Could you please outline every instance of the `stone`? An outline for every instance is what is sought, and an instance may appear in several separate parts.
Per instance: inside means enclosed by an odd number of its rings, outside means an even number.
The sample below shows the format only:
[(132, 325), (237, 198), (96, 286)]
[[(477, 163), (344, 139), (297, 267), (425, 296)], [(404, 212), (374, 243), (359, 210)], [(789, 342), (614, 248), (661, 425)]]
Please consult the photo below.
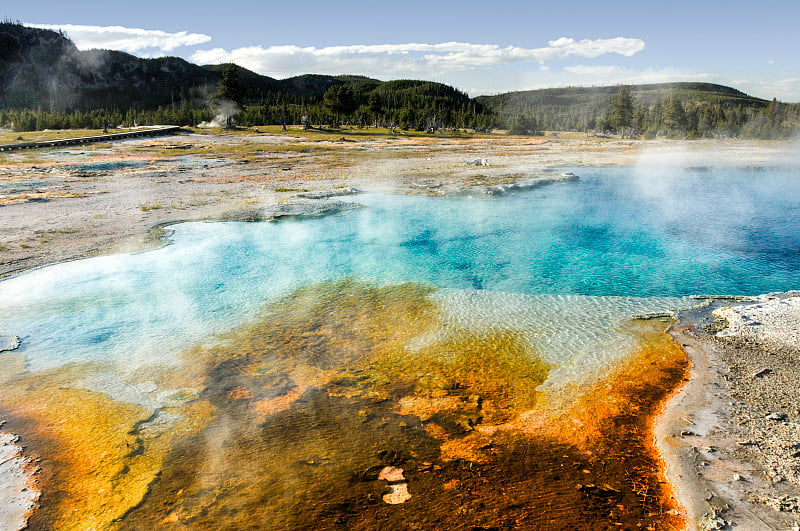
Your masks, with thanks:
[(412, 497), (408, 490), (407, 483), (403, 473), (403, 469), (389, 466), (385, 466), (380, 472), (378, 476), (378, 480), (384, 480), (388, 482), (387, 491), (382, 498), (384, 502), (390, 505), (402, 504)]
[(348, 202), (331, 199), (327, 200), (295, 199), (268, 206), (253, 209), (230, 212), (221, 217), (223, 221), (232, 221), (253, 222), (277, 220), (283, 218), (312, 218), (338, 214), (363, 207), (363, 205), (353, 202)]
[(359, 194), (360, 190), (350, 187), (352, 188), (342, 188), (324, 191), (310, 192), (304, 192), (296, 194), (297, 197), (309, 199), (326, 199), (331, 197), (352, 195)]
[(20, 343), (19, 338), (13, 335), (0, 335), (0, 352), (8, 351), (12, 351), (18, 348)]

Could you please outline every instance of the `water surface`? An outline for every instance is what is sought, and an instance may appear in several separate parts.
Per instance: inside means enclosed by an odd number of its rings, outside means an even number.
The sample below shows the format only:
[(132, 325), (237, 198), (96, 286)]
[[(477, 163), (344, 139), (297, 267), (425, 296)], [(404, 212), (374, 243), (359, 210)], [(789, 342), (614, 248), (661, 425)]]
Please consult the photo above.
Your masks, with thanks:
[[(800, 283), (800, 183), (795, 170), (685, 169), (654, 166), (574, 170), (582, 179), (501, 197), (440, 198), (367, 194), (351, 197), (364, 207), (335, 217), (265, 223), (184, 223), (172, 227), (171, 245), (144, 253), (107, 256), (53, 265), (0, 282), (0, 332), (21, 336), (21, 349), (1, 355), (3, 390), (0, 405), (10, 427), (41, 460), (42, 507), (33, 514), (32, 527), (151, 528), (174, 524), (193, 528), (244, 527), (280, 528), (335, 527), (370, 530), (379, 520), (387, 527), (453, 528), (467, 521), (486, 527), (681, 527), (654, 452), (648, 421), (671, 390), (686, 377), (686, 355), (664, 332), (670, 319), (640, 320), (637, 315), (666, 312), (692, 304), (691, 293), (752, 294), (797, 288)], [(385, 502), (381, 473), (402, 467), (410, 498), (399, 507)]]
[(246, 321), (265, 303), (304, 285), (350, 277), (383, 285), (410, 281), (445, 289), (533, 295), (575, 295), (609, 297), (681, 297), (692, 294), (753, 294), (798, 288), (800, 278), (800, 220), (795, 214), (800, 206), (800, 181), (792, 170), (750, 171), (732, 168), (664, 173), (652, 168), (580, 169), (581, 180), (493, 199), (361, 195), (355, 199), (366, 207), (340, 216), (273, 223), (188, 223), (174, 226), (171, 246), (141, 254), (108, 256), (55, 265), (0, 283), (0, 329), (23, 337), (30, 369), (49, 367), (71, 361), (132, 355), (168, 362), (169, 353)]

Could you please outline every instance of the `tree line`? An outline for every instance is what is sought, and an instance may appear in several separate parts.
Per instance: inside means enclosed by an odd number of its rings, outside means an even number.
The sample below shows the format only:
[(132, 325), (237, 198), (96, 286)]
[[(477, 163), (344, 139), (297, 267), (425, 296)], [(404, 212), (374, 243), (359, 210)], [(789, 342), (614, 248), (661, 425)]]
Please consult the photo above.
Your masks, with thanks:
[(621, 86), (610, 96), (597, 95), (594, 99), (569, 105), (556, 105), (551, 102), (534, 103), (518, 106), (513, 113), (506, 113), (504, 120), (510, 130), (522, 135), (524, 130), (535, 131), (582, 131), (599, 135), (616, 134), (624, 138), (655, 138), (659, 137), (689, 139), (702, 138), (748, 138), (771, 139), (789, 138), (797, 134), (800, 123), (800, 105), (783, 103), (774, 99), (768, 102), (754, 100), (740, 101), (701, 94), (668, 94), (660, 97), (637, 100), (628, 86)]
[(384, 82), (354, 77), (330, 86), (320, 97), (305, 93), (261, 92), (256, 100), (249, 98), (234, 64), (223, 69), (219, 84), (211, 97), (200, 98), (192, 91), (182, 91), (172, 104), (146, 108), (98, 108), (90, 110), (54, 111), (39, 109), (0, 109), (0, 127), (21, 131), (49, 129), (101, 128), (107, 123), (124, 126), (169, 124), (191, 126), (212, 121), (219, 112), (221, 101), (233, 102), (237, 111), (226, 119), (228, 125), (247, 126), (302, 124), (307, 127), (338, 127), (342, 125), (423, 131), (458, 130), (489, 131), (502, 128), (515, 135), (538, 135), (545, 131), (582, 131), (599, 135), (615, 134), (630, 138), (786, 138), (796, 133), (800, 122), (800, 105), (773, 101), (727, 99), (697, 92), (693, 97), (673, 94), (662, 97), (635, 98), (629, 86), (619, 86), (615, 93), (594, 96), (583, 101), (574, 99), (560, 105), (542, 100), (518, 105), (514, 112), (504, 112), (502, 105), (493, 109), (450, 86), (426, 81), (403, 80)]
[(224, 102), (236, 103), (235, 116), (227, 116), (225, 121), (240, 126), (301, 124), (318, 127), (337, 127), (343, 124), (413, 130), (469, 129), (487, 131), (502, 125), (498, 117), (460, 91), (443, 84), (425, 81), (405, 80), (382, 82), (366, 79), (334, 84), (320, 97), (282, 92), (262, 92), (256, 100), (248, 98), (234, 64), (223, 71), (216, 91), (208, 98), (199, 98), (191, 91), (183, 91), (175, 103), (149, 108), (103, 108), (57, 112), (44, 109), (0, 109), (0, 126), (19, 131), (78, 128), (101, 128), (106, 122), (128, 126), (135, 122), (140, 125), (170, 124), (192, 126), (213, 120)]

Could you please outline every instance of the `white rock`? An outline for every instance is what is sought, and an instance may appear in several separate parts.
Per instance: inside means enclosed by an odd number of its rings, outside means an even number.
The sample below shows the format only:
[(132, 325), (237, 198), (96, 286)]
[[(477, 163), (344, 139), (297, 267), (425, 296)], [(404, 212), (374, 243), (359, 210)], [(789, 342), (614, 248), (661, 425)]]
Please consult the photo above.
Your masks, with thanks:
[(0, 335), (0, 352), (7, 351), (13, 351), (19, 347), (19, 339), (17, 336), (11, 335), (10, 336)]

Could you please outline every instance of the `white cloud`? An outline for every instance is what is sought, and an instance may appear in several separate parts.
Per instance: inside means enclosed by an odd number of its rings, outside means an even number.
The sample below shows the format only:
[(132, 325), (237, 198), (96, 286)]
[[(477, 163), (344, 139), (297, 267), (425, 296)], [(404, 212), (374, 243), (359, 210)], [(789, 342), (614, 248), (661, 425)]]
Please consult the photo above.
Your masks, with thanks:
[(144, 56), (151, 56), (162, 55), (179, 47), (188, 46), (195, 46), (209, 42), (212, 38), (205, 34), (182, 32), (171, 33), (159, 30), (150, 30), (117, 26), (106, 26), (37, 24), (25, 23), (26, 26), (45, 29), (62, 30), (73, 40), (78, 48), (82, 50), (97, 48), (119, 50)]
[(774, 97), (781, 101), (795, 103), (800, 102), (800, 77), (790, 77), (781, 79), (764, 79), (757, 81), (750, 79), (744, 79), (732, 80), (729, 84), (749, 94), (766, 99), (771, 99)]
[(711, 82), (711, 74), (687, 71), (675, 68), (655, 68), (635, 69), (618, 66), (575, 65), (565, 67), (564, 71), (573, 76), (564, 76), (573, 79), (573, 83), (582, 85), (591, 84), (603, 85), (655, 83), (681, 81), (704, 81)]
[(645, 44), (641, 39), (618, 37), (613, 39), (579, 40), (565, 38), (549, 41), (547, 47), (535, 48), (454, 42), (432, 44), (420, 43), (334, 46), (319, 48), (288, 45), (264, 47), (260, 46), (244, 47), (228, 51), (221, 48), (197, 51), (191, 56), (192, 60), (202, 64), (232, 62), (263, 74), (281, 77), (311, 72), (326, 74), (355, 73), (377, 76), (435, 75), (442, 73), (516, 63), (553, 61), (575, 56), (591, 59), (602, 55), (614, 53), (629, 57), (643, 49)]

